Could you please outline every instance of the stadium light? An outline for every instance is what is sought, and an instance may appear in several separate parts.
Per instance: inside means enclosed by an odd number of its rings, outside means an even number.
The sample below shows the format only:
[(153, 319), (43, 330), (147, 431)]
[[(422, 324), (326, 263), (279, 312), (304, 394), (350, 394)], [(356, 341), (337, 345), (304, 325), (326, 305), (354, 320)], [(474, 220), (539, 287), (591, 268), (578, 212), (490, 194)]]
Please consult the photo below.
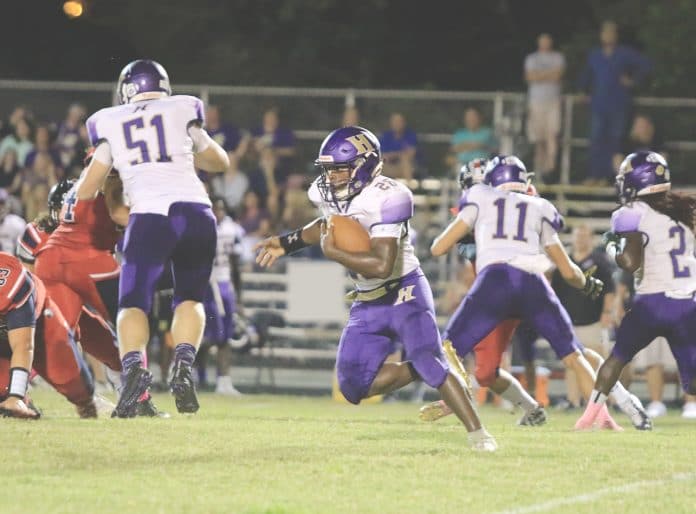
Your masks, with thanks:
[(69, 0), (63, 3), (63, 10), (66, 15), (70, 18), (78, 18), (83, 14), (84, 10), (82, 2), (78, 0)]

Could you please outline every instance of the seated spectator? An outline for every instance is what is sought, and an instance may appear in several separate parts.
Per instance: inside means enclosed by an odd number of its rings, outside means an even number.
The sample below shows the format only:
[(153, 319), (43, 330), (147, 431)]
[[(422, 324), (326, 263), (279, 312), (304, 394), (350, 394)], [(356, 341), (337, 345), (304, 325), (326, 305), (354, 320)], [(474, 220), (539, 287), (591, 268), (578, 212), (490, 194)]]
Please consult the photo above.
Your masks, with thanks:
[(18, 120), (23, 119), (28, 120), (30, 124), (33, 123), (34, 117), (30, 110), (25, 106), (20, 105), (15, 107), (7, 119), (1, 123), (0, 134), (0, 140), (7, 136), (14, 133)]
[(79, 104), (72, 104), (69, 108), (67, 114), (66, 119), (60, 123), (57, 133), (56, 142), (57, 147), (60, 154), (62, 166), (67, 175), (71, 175), (76, 169), (82, 170), (82, 163), (86, 149), (89, 145), (86, 130), (84, 123), (86, 115), (86, 111), (85, 107)]
[(213, 195), (223, 198), (228, 208), (233, 212), (238, 213), (241, 206), (243, 197), (249, 187), (249, 180), (245, 174), (239, 168), (237, 154), (233, 151), (228, 152), (230, 164), (228, 170), (223, 174), (215, 174), (210, 180), (210, 185)]
[(253, 255), (253, 246), (262, 239), (270, 235), (271, 225), (271, 216), (268, 210), (263, 206), (259, 197), (253, 190), (248, 190), (244, 196), (242, 212), (238, 220), (239, 225), (241, 225), (245, 232), (242, 244), (243, 248), (243, 254), (247, 259)]
[(28, 154), (24, 165), (29, 168), (32, 167), (35, 159), (38, 154), (43, 154), (48, 156), (54, 164), (59, 179), (62, 178), (62, 165), (59, 152), (52, 144), (50, 131), (46, 125), (39, 125), (36, 130), (35, 135), (35, 145), (32, 151)]
[(233, 153), (236, 160), (240, 160), (247, 151), (249, 140), (249, 135), (245, 132), (234, 126), (220, 122), (220, 108), (214, 105), (209, 105), (206, 110), (206, 129), (211, 138), (217, 142), (228, 153), (231, 159)]
[(9, 151), (14, 151), (17, 157), (17, 161), (20, 166), (24, 166), (27, 156), (33, 148), (33, 128), (26, 118), (21, 118), (14, 124), (14, 132), (3, 139), (0, 143), (0, 162), (3, 158), (5, 153)]
[(628, 136), (622, 145), (622, 153), (614, 155), (613, 161), (614, 169), (618, 169), (625, 156), (631, 153), (644, 150), (656, 151), (666, 157), (668, 157), (664, 151), (664, 143), (651, 118), (645, 114), (637, 114), (634, 119)]
[(451, 152), (454, 158), (449, 158), (449, 163), (458, 169), (458, 168), (476, 158), (488, 158), (491, 153), (495, 152), (497, 143), (492, 129), (489, 127), (482, 126), (482, 117), (480, 111), (473, 107), (469, 107), (464, 114), (464, 123), (465, 127), (457, 130), (452, 136), (451, 141)]
[(262, 125), (252, 132), (254, 148), (258, 156), (262, 157), (264, 150), (270, 150), (273, 154), (275, 162), (275, 168), (273, 171), (275, 182), (280, 186), (284, 185), (288, 175), (290, 174), (294, 166), (294, 159), (296, 152), (296, 142), (295, 137), (292, 131), (281, 126), (277, 109), (273, 108), (266, 111), (263, 116)]
[(13, 149), (5, 153), (4, 157), (0, 162), (0, 190), (10, 194), (7, 202), (12, 213), (20, 215), (23, 213), (23, 207), (19, 197), (21, 185), (21, 167), (18, 165), (16, 153)]
[(32, 167), (25, 169), (22, 174), (17, 176), (21, 181), (21, 200), (25, 207), (25, 218), (31, 220), (35, 219), (40, 212), (45, 209), (50, 189), (57, 181), (56, 177), (55, 168), (50, 157), (44, 154), (38, 154), (35, 159)]
[(384, 163), (384, 175), (394, 178), (412, 179), (414, 175), (416, 164), (417, 142), (417, 137), (414, 131), (407, 127), (406, 118), (400, 113), (393, 113), (390, 118), (390, 130), (386, 131), (379, 137)]
[(352, 106), (353, 107), (346, 107), (343, 114), (342, 125), (340, 125), (344, 127), (349, 126), (360, 126), (360, 112), (356, 107)]

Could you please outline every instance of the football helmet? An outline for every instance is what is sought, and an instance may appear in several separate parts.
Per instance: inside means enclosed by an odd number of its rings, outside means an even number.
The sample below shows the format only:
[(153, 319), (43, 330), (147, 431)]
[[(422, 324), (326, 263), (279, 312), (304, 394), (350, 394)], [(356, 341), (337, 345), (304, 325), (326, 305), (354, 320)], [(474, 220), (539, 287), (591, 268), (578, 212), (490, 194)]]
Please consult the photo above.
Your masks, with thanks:
[[(343, 202), (351, 199), (361, 192), (373, 179), (381, 173), (382, 163), (380, 144), (376, 136), (368, 130), (357, 126), (350, 126), (337, 129), (329, 134), (322, 143), (315, 164), (322, 171), (317, 184), (323, 200), (327, 202)], [(340, 170), (345, 170), (349, 171), (347, 180), (340, 183), (332, 183), (331, 174)]]
[(475, 184), (483, 182), (484, 174), (488, 160), (482, 158), (478, 158), (470, 161), (461, 167), (459, 174), (459, 183), (463, 191), (471, 187)]
[[(117, 92), (120, 103), (125, 104), (132, 102), (146, 99), (163, 95), (167, 96), (171, 95), (171, 89), (168, 75), (165, 69), (158, 63), (152, 60), (141, 59), (133, 61), (125, 66), (121, 72), (117, 84)], [(145, 93), (154, 93), (154, 95), (145, 95)]]
[(646, 151), (640, 151), (628, 155), (621, 164), (616, 179), (617, 194), (621, 204), (629, 203), (638, 197), (671, 190), (671, 179), (670, 172), (667, 162), (663, 156), (656, 152)]
[(528, 189), (528, 185), (530, 177), (523, 162), (517, 157), (513, 155), (497, 155), (488, 161), (484, 174), (483, 182), (497, 189), (515, 191), (523, 193), (527, 193)]
[(76, 181), (73, 179), (63, 179), (52, 187), (50, 191), (49, 191), (47, 204), (50, 218), (53, 223), (58, 223), (60, 214), (64, 201), (65, 196), (73, 187)]

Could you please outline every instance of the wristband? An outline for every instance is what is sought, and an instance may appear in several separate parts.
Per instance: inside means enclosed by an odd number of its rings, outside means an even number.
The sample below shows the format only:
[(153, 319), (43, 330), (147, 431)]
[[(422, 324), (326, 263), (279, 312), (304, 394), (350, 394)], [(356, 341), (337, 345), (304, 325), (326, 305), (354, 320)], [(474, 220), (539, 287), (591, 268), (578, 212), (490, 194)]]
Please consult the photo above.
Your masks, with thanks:
[(279, 241), (281, 246), (284, 250), (287, 255), (294, 253), (303, 249), (309, 246), (302, 238), (302, 233), (303, 229), (301, 228), (294, 231), (279, 237)]
[(9, 396), (13, 396), (21, 399), (25, 399), (29, 377), (29, 371), (23, 368), (15, 367), (17, 368), (11, 368), (10, 373), (10, 379)]

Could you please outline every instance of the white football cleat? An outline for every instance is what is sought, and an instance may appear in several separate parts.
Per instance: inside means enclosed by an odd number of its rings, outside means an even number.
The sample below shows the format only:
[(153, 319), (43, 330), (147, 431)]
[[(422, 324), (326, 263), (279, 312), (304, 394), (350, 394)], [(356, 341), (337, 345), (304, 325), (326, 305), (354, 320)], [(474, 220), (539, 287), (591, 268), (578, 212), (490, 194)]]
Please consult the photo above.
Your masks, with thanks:
[(629, 417), (634, 427), (638, 430), (652, 430), (652, 423), (651, 418), (644, 408), (640, 400), (635, 395), (631, 394), (629, 396), (629, 400), (623, 404), (618, 404), (623, 413)]
[(495, 438), (482, 427), (482, 428), (474, 432), (469, 433), (468, 437), (472, 451), (483, 452), (495, 452), (498, 448)]
[(685, 402), (682, 413), (682, 418), (696, 420), (696, 401)]
[(655, 418), (663, 416), (667, 414), (667, 409), (664, 403), (660, 401), (652, 401), (648, 406), (646, 410), (647, 414), (652, 418)]

